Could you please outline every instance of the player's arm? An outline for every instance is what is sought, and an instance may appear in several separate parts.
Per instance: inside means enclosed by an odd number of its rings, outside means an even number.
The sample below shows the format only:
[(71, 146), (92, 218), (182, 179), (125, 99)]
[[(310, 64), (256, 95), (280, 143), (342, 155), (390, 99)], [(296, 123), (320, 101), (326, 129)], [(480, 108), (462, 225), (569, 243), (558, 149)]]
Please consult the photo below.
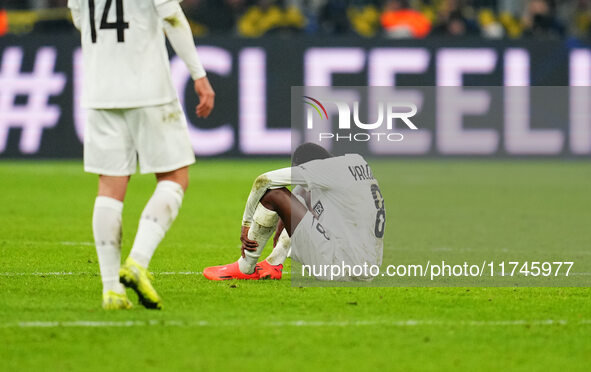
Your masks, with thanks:
[(214, 106), (215, 93), (210, 84), (196, 50), (194, 41), (188, 21), (177, 0), (155, 0), (155, 4), (159, 15), (163, 20), (164, 28), (166, 35), (177, 55), (181, 58), (188, 68), (194, 81), (194, 88), (199, 98), (199, 104), (196, 109), (196, 112), (199, 117), (208, 117)]
[(76, 29), (80, 30), (80, 26), (81, 18), (80, 12), (79, 1), (77, 0), (68, 0), (68, 6), (71, 12), (72, 20), (72, 21)]

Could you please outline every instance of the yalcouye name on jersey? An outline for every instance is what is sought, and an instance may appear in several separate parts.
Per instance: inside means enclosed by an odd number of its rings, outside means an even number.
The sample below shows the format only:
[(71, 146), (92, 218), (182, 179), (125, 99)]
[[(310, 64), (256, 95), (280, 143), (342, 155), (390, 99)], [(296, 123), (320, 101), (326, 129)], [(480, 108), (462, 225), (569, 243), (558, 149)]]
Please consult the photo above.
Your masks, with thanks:
[[(395, 120), (400, 120), (411, 130), (418, 130), (418, 128), (411, 119), (417, 114), (418, 110), (415, 104), (398, 103), (388, 102), (379, 102), (376, 109), (369, 113), (370, 117), (365, 123), (360, 119), (360, 105), (357, 101), (352, 103), (339, 101), (325, 102), (336, 106), (338, 113), (338, 132), (319, 132), (317, 137), (319, 142), (333, 141), (338, 142), (371, 142), (378, 141), (399, 142), (404, 140), (404, 134), (397, 132), (393, 132), (394, 124)], [(323, 103), (318, 99), (308, 96), (304, 96), (304, 103), (308, 105), (307, 114), (307, 130), (314, 130), (314, 120), (328, 121), (329, 117), (326, 109)], [(352, 129), (351, 119), (353, 119), (354, 125)], [(362, 130), (362, 132), (352, 132), (355, 130)]]
[(374, 180), (374, 177), (372, 171), (370, 167), (367, 163), (361, 164), (363, 165), (348, 166), (348, 168), (350, 172), (355, 180), (355, 181), (370, 180)]

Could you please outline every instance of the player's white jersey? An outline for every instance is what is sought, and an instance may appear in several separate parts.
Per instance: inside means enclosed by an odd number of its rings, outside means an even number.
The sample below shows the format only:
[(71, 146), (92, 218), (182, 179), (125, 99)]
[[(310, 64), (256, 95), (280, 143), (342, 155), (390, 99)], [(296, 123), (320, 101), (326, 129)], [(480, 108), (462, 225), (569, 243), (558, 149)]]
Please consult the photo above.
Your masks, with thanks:
[(168, 54), (166, 48), (162, 21), (156, 12), (156, 4), (174, 0), (68, 0), (68, 6), (72, 9), (77, 9), (80, 14), (80, 26), (83, 57), (83, 72), (84, 80), (82, 105), (87, 108), (103, 109), (114, 108), (126, 108), (150, 106), (173, 102), (177, 97), (171, 80)]
[(348, 262), (357, 262), (364, 261), (370, 264), (381, 265), (383, 249), (383, 239), (385, 224), (385, 210), (384, 201), (377, 180), (373, 178), (372, 170), (363, 157), (357, 154), (348, 155), (319, 160), (310, 161), (295, 168), (292, 174), (295, 178), (302, 177), (305, 181), (305, 188), (309, 190), (311, 195), (311, 206), (321, 225), (326, 226), (332, 235), (331, 239), (339, 240), (336, 244), (343, 247), (342, 252), (356, 257), (347, 257)]

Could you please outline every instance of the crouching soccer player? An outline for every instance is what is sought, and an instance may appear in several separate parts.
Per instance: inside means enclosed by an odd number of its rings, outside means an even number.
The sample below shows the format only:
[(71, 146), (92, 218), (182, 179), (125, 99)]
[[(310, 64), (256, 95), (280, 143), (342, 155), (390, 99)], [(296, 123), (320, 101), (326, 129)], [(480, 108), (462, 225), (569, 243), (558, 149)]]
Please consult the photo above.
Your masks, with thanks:
[[(381, 265), (383, 249), (383, 238), (385, 223), (385, 209), (382, 194), (369, 166), (362, 156), (355, 154), (333, 157), (323, 148), (314, 144), (309, 143), (298, 146), (293, 157), (293, 167), (268, 172), (256, 178), (245, 208), (241, 230), (242, 254), (238, 261), (227, 265), (210, 267), (204, 269), (204, 276), (211, 280), (281, 278), (282, 263), (290, 253), (291, 258), (305, 265), (325, 267), (329, 265), (377, 265)], [(275, 231), (275, 248), (267, 260), (257, 264), (264, 246)], [(355, 276), (348, 273), (336, 278), (330, 276), (330, 270), (325, 274), (315, 275), (318, 279), (357, 280), (372, 280), (370, 276)], [(286, 188), (290, 184), (294, 186), (293, 193)]]
[[(95, 201), (92, 225), (103, 285), (103, 309), (127, 309), (132, 306), (126, 295), (124, 285), (136, 291), (142, 305), (152, 309), (161, 309), (161, 299), (151, 284), (151, 275), (147, 269), (153, 254), (178, 214), (189, 181), (188, 168), (195, 160), (185, 118), (171, 80), (168, 55), (165, 43), (165, 33), (177, 55), (186, 63), (194, 82), (194, 87), (200, 102), (196, 109), (198, 117), (208, 117), (214, 105), (214, 94), (198, 56), (188, 22), (177, 0), (116, 1), (106, 0), (68, 0), (75, 26), (81, 31), (84, 74), (83, 106), (89, 109), (84, 141), (84, 171), (99, 174), (98, 196)], [(135, 173), (138, 159), (141, 173), (155, 173), (157, 181), (156, 189), (143, 211), (130, 255), (121, 268), (121, 217), (124, 199), (130, 175)]]

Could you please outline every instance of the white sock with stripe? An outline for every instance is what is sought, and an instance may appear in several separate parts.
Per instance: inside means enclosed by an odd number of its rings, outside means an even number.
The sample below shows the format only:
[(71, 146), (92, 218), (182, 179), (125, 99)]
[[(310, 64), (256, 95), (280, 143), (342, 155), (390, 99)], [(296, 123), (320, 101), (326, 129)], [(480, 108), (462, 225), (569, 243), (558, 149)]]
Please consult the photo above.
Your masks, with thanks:
[(130, 257), (146, 269), (156, 249), (177, 216), (182, 203), (184, 193), (182, 188), (178, 183), (171, 181), (160, 181), (142, 213)]
[(278, 265), (283, 264), (287, 257), (288, 257), (291, 245), (291, 240), (285, 228), (280, 235), (276, 245), (270, 255), (266, 259), (268, 263), (275, 266)]
[(248, 233), (248, 238), (257, 242), (258, 244), (256, 251), (245, 251), (245, 257), (240, 257), (238, 261), (240, 271), (245, 274), (249, 274), (253, 273), (257, 263), (267, 242), (275, 230), (278, 221), (278, 217), (277, 213), (266, 208), (261, 204), (259, 202), (253, 216), (253, 222)]
[(105, 196), (98, 196), (95, 201), (93, 216), (93, 232), (103, 286), (103, 292), (112, 291), (119, 293), (125, 293), (125, 288), (119, 283), (119, 271), (121, 260), (121, 248), (120, 250), (122, 227), (121, 217), (123, 206), (121, 201)]

